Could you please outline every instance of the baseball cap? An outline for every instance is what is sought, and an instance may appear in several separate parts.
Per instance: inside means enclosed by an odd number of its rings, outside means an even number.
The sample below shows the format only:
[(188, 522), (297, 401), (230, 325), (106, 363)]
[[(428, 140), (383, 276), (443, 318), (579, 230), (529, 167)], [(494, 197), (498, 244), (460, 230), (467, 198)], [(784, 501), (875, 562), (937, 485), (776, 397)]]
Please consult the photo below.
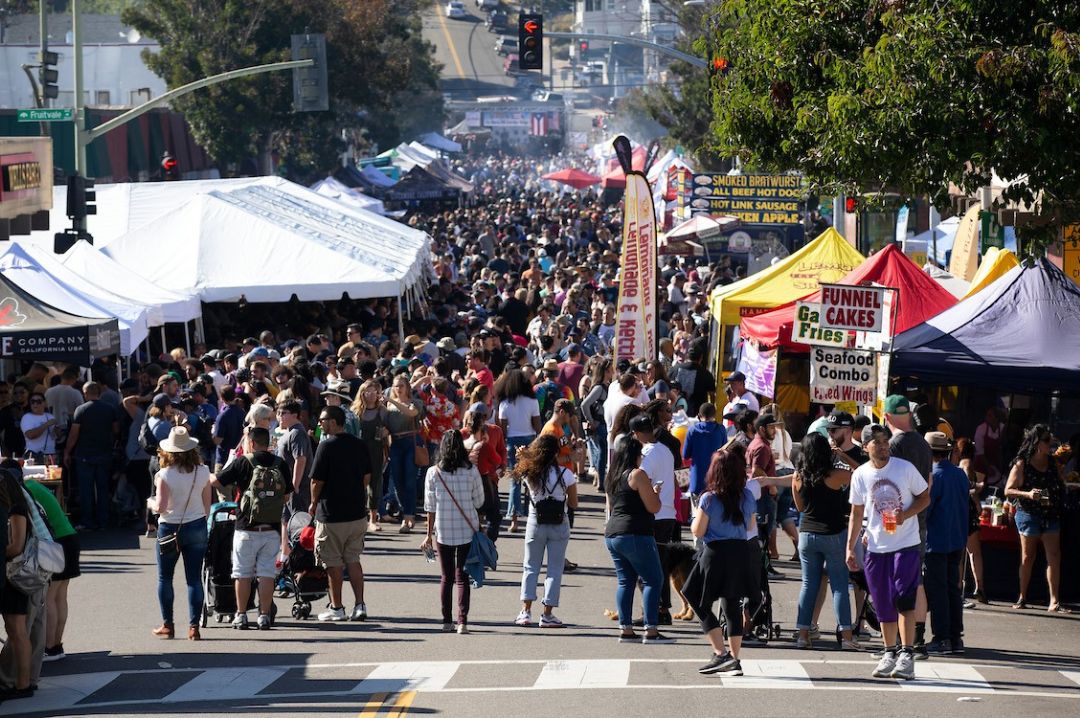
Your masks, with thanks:
[(740, 382), (745, 382), (746, 378), (745, 374), (740, 371), (735, 371), (726, 377), (724, 380), (725, 383)]
[(884, 413), (894, 415), (905, 415), (910, 413), (911, 408), (908, 399), (902, 395), (890, 395), (885, 399), (884, 406)]
[(486, 404), (482, 402), (476, 402), (469, 406), (469, 412), (481, 415), (486, 416), (490, 413)]
[(745, 402), (735, 402), (732, 406), (731, 410), (724, 414), (722, 418), (729, 421), (735, 420), (748, 406)]
[(873, 423), (864, 427), (862, 431), (861, 438), (862, 443), (871, 442), (875, 433), (883, 432), (887, 434), (890, 432), (881, 424)]
[(851, 414), (841, 411), (833, 411), (828, 417), (828, 428), (847, 428), (854, 427), (854, 419)]
[(654, 428), (653, 423), (650, 417), (644, 414), (640, 414), (630, 419), (629, 426), (631, 432), (652, 432)]
[(174, 403), (166, 393), (157, 393), (152, 400), (153, 405), (159, 409), (163, 409), (167, 406)]
[(771, 414), (766, 413), (759, 416), (754, 423), (755, 429), (760, 429), (777, 423), (775, 416)]

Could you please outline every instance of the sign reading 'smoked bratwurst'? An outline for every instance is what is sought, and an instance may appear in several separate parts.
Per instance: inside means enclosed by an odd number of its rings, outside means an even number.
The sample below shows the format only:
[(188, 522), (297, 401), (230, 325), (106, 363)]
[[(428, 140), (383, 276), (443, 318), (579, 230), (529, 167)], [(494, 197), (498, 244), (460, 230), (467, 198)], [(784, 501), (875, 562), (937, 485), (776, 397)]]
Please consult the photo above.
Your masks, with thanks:
[(853, 402), (857, 404), (871, 404), (875, 403), (878, 378), (875, 353), (861, 351), (813, 347), (811, 351), (811, 375), (810, 379), (811, 401), (818, 403), (833, 404), (840, 402)]
[(870, 332), (881, 332), (884, 326), (884, 287), (839, 285), (835, 284), (821, 284), (821, 325), (826, 328)]
[(631, 169), (629, 140), (621, 136), (615, 140), (615, 147), (626, 176), (623, 223), (622, 251), (615, 344), (615, 359), (654, 359), (655, 355), (657, 239), (655, 213), (651, 190), (643, 173)]

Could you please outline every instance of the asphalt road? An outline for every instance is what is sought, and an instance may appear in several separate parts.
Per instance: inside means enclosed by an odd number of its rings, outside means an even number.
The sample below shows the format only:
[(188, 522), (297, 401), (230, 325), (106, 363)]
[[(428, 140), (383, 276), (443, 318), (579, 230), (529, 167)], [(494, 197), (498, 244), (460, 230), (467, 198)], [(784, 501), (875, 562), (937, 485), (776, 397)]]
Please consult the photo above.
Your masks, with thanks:
[(422, 20), (424, 37), (436, 47), (436, 58), (443, 66), (441, 77), (441, 90), (453, 100), (468, 100), (483, 96), (506, 95), (514, 86), (514, 79), (503, 72), (503, 57), (497, 54), (494, 49), (498, 34), (489, 32), (484, 23), (486, 15), (477, 8), (474, 0), (463, 0), (468, 17), (461, 19), (450, 19), (445, 16), (445, 2), (433, 2), (423, 15)]
[[(815, 650), (796, 651), (791, 634), (798, 589), (796, 565), (778, 563), (786, 578), (772, 582), (776, 616), (784, 637), (764, 648), (744, 649), (744, 677), (705, 677), (694, 670), (709, 656), (695, 622), (681, 622), (665, 631), (678, 639), (673, 645), (649, 647), (616, 643), (616, 626), (603, 613), (614, 606), (614, 574), (602, 540), (602, 500), (590, 487), (585, 490), (569, 553), (581, 570), (565, 577), (559, 616), (569, 625), (561, 631), (513, 626), (517, 610), (522, 551), (521, 533), (499, 539), (500, 566), (484, 588), (473, 591), (469, 636), (441, 633), (437, 572), (417, 550), (420, 536), (384, 532), (371, 537), (364, 561), (370, 617), (367, 623), (326, 624), (289, 618), (290, 600), (278, 598), (279, 624), (270, 632), (241, 632), (212, 623), (201, 642), (156, 639), (149, 634), (158, 621), (153, 541), (127, 532), (88, 534), (81, 577), (71, 586), (71, 613), (65, 643), (68, 659), (45, 666), (40, 690), (33, 699), (0, 704), (0, 715), (38, 716), (85, 715), (157, 716), (219, 714), (242, 716), (394, 716), (431, 714), (491, 718), (522, 714), (652, 716), (667, 714), (716, 715), (721, 704), (725, 713), (744, 716), (893, 715), (1008, 716), (1012, 718), (1077, 715), (1080, 710), (1080, 618), (1033, 610), (1020, 614), (1001, 604), (965, 612), (967, 655), (917, 663), (918, 680), (908, 683), (870, 678), (874, 660), (868, 653), (841, 652), (821, 642)], [(176, 578), (176, 611), (181, 625), (185, 614), (182, 581)], [(827, 631), (832, 621), (828, 606), (821, 622)]]

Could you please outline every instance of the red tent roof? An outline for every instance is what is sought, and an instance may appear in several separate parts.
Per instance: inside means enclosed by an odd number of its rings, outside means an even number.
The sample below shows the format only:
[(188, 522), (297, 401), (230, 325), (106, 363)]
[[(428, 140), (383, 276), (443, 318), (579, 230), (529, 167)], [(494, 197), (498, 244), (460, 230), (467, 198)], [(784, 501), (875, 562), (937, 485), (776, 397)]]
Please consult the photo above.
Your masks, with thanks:
[[(896, 334), (921, 323), (956, 304), (957, 299), (901, 252), (897, 245), (892, 244), (870, 257), (841, 280), (841, 284), (856, 285), (871, 282), (883, 286), (897, 288), (895, 330)], [(767, 348), (779, 346), (786, 351), (807, 352), (808, 345), (791, 342), (791, 336), (796, 304), (792, 302), (765, 313), (743, 319), (740, 324), (740, 336), (751, 338)], [(818, 290), (799, 301), (820, 302), (822, 292)]]
[(601, 178), (584, 171), (574, 168), (569, 168), (543, 175), (542, 179), (555, 181), (575, 188), (580, 189), (599, 183)]
[[(606, 168), (601, 181), (602, 187), (607, 188), (625, 188), (625, 175), (617, 158), (613, 158), (607, 162)], [(632, 169), (640, 171), (644, 171), (644, 165), (647, 154), (647, 149), (640, 145), (632, 150)]]

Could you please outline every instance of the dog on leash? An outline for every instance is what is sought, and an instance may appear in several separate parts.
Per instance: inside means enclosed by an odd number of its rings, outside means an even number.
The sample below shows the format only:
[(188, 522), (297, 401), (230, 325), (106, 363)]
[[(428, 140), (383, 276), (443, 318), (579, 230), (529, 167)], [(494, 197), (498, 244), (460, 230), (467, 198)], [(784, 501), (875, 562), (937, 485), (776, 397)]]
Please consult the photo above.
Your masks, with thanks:
[(657, 543), (661, 564), (665, 574), (668, 575), (673, 593), (677, 595), (682, 604), (681, 611), (672, 614), (672, 619), (683, 620), (693, 620), (695, 615), (682, 591), (683, 586), (696, 560), (696, 550), (692, 545), (681, 542)]

